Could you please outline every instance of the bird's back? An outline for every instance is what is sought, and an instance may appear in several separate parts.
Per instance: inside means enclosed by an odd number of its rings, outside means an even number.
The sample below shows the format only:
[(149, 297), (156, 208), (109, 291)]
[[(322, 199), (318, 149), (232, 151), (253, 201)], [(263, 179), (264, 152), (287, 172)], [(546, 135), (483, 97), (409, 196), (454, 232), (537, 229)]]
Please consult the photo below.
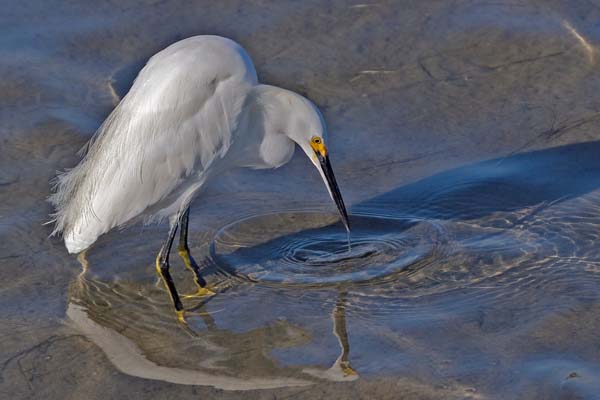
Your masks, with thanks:
[(56, 208), (56, 221), (55, 234), (62, 231), (69, 253), (79, 252), (90, 246), (99, 235), (139, 217), (167, 217), (176, 214), (203, 181), (205, 175), (228, 151), (244, 99), (251, 87), (257, 84), (256, 72), (249, 57), (241, 47), (231, 40), (214, 36), (196, 36), (176, 43), (153, 56), (139, 74), (130, 91), (105, 121), (87, 147), (87, 153), (78, 166), (58, 176), (55, 192), (50, 199)]

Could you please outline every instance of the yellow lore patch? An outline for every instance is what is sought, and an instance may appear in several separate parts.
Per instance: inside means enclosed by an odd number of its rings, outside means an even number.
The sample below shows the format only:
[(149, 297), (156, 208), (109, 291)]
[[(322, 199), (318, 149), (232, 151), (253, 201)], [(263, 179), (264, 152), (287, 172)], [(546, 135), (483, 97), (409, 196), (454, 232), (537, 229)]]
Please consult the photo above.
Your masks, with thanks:
[(326, 147), (322, 138), (318, 136), (313, 136), (310, 143), (311, 147), (315, 152), (319, 153), (322, 157), (326, 157), (327, 153), (327, 151)]

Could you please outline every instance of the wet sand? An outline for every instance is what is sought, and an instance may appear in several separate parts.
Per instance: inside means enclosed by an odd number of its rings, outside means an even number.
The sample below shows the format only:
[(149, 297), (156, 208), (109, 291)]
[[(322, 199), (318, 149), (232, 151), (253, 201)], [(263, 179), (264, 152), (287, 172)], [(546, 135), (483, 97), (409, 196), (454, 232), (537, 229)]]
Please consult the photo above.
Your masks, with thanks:
[[(118, 398), (314, 399), (318, 398), (411, 399), (595, 399), (600, 391), (600, 253), (597, 246), (600, 217), (600, 73), (597, 67), (600, 8), (592, 2), (548, 1), (498, 2), (458, 1), (350, 3), (292, 2), (104, 2), (33, 1), (7, 5), (0, 19), (4, 34), (0, 40), (0, 234), (0, 397), (13, 399)], [(232, 171), (193, 203), (190, 224), (191, 249), (220, 293), (208, 302), (186, 301), (196, 311), (187, 330), (176, 325), (166, 293), (157, 285), (152, 262), (165, 234), (165, 226), (132, 227), (103, 236), (88, 254), (86, 271), (44, 224), (52, 210), (45, 201), (54, 172), (77, 164), (77, 152), (123, 95), (147, 57), (177, 39), (207, 33), (228, 36), (240, 42), (252, 56), (261, 81), (301, 92), (321, 107), (329, 124), (331, 161), (354, 222), (352, 258), (345, 256), (345, 234), (319, 177), (298, 151), (291, 163), (275, 171)], [(174, 276), (183, 293), (193, 288), (189, 274), (173, 256)]]

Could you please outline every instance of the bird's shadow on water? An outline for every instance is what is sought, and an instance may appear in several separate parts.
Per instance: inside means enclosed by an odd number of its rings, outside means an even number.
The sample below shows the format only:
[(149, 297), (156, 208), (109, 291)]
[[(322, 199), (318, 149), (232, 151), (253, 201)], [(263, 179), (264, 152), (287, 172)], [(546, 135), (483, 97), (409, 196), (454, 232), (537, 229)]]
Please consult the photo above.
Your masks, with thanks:
[(393, 216), (404, 215), (423, 218), (446, 220), (473, 220), (485, 217), (498, 212), (509, 212), (531, 207), (549, 205), (586, 194), (600, 187), (600, 140), (562, 146), (484, 161), (449, 170), (397, 188), (353, 206), (352, 212), (371, 211)]

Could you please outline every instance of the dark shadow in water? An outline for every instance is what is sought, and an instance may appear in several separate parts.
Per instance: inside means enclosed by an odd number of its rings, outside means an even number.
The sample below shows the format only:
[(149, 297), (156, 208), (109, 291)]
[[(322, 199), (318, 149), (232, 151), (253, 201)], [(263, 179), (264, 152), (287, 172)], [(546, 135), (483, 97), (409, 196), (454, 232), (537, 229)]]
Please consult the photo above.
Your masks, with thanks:
[(365, 211), (382, 212), (391, 216), (406, 215), (432, 219), (473, 220), (481, 218), (496, 212), (508, 212), (529, 207), (549, 205), (582, 195), (600, 187), (600, 140), (563, 146), (485, 161), (446, 171), (404, 186), (358, 204), (352, 207), (352, 211), (358, 212)]

